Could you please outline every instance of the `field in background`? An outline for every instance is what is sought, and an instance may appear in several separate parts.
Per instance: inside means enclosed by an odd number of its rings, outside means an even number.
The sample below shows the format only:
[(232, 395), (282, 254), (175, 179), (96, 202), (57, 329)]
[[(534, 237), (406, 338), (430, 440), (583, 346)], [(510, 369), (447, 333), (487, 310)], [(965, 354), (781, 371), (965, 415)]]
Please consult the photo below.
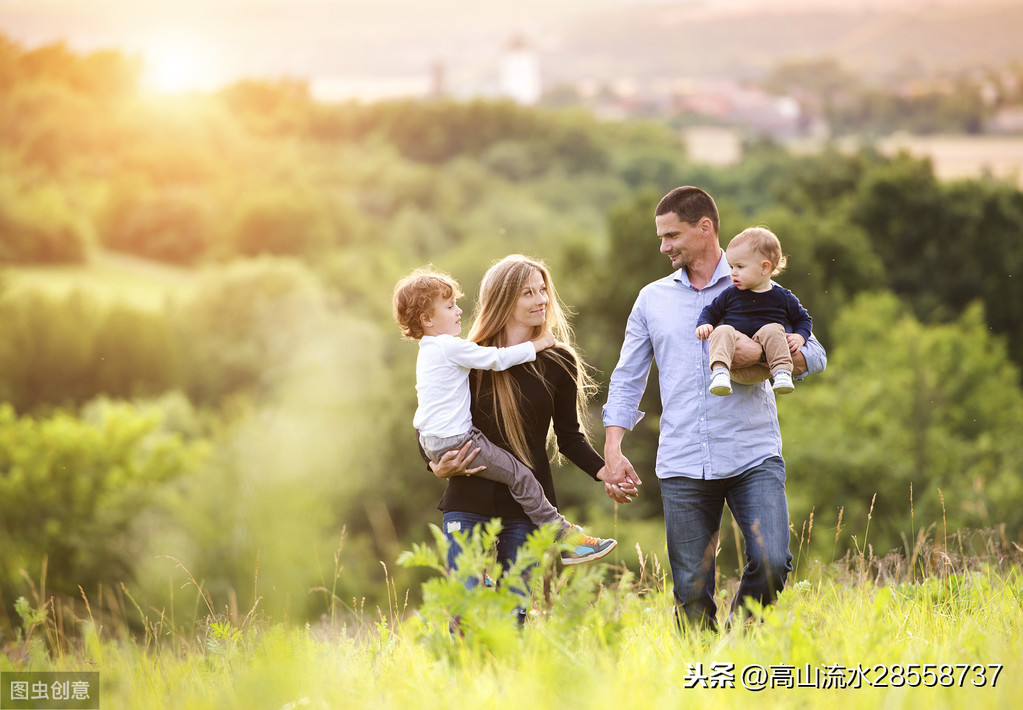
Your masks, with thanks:
[(5, 286), (13, 291), (29, 288), (38, 289), (61, 298), (77, 291), (82, 292), (105, 303), (122, 302), (143, 310), (159, 310), (170, 300), (179, 300), (188, 294), (196, 277), (196, 270), (171, 266), (132, 256), (95, 249), (89, 262), (83, 265), (31, 266), (12, 267), (3, 272)]
[(975, 178), (987, 175), (1012, 181), (1023, 188), (1023, 138), (1004, 136), (958, 136), (954, 135), (918, 136), (897, 134), (880, 140), (878, 146), (884, 154), (893, 155), (903, 150), (917, 156), (931, 157), (936, 176), (941, 179), (954, 179)]
[[(931, 159), (936, 177), (944, 180), (965, 179), (989, 176), (1009, 180), (1023, 188), (1023, 136), (972, 136), (950, 135), (921, 136), (904, 134), (896, 134), (878, 140), (876, 144), (881, 153), (892, 156), (902, 151), (918, 157), (927, 157)], [(694, 161), (716, 166), (735, 165), (742, 160), (742, 133), (737, 129), (719, 126), (695, 126), (683, 131), (689, 158)], [(808, 140), (794, 143), (790, 147), (795, 153), (811, 153), (819, 151), (822, 146), (821, 142)], [(859, 149), (861, 142), (858, 138), (838, 141), (839, 148), (851, 151)]]

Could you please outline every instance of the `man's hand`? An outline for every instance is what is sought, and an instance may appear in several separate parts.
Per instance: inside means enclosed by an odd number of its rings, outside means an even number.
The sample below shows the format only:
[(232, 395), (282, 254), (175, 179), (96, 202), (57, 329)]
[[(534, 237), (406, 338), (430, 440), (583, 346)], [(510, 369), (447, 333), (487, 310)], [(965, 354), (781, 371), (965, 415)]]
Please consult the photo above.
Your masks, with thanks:
[(794, 355), (802, 348), (806, 341), (804, 337), (799, 334), (793, 333), (787, 333), (786, 336), (787, 343), (791, 354)]
[(621, 443), (626, 430), (622, 427), (610, 426), (606, 428), (605, 451), (605, 466), (598, 474), (598, 478), (605, 483), (605, 490), (610, 497), (618, 502), (630, 502), (638, 493), (638, 486), (642, 483), (632, 464), (623, 454), (621, 450)]
[(714, 326), (710, 324), (702, 324), (696, 328), (695, 334), (697, 339), (703, 340), (709, 338), (714, 329)]
[(463, 475), (467, 476), (484, 470), (487, 466), (480, 466), (469, 469), (469, 465), (479, 452), (480, 448), (471, 449), (474, 442), (469, 440), (458, 450), (452, 450), (444, 453), (441, 457), (439, 462), (429, 462), (429, 466), (437, 477), (446, 479), (455, 476)]
[(604, 466), (597, 474), (598, 480), (604, 481), (605, 489), (605, 493), (615, 502), (624, 504), (631, 502), (636, 495), (638, 495), (638, 490), (632, 482), (628, 480), (624, 483), (620, 484), (612, 483), (609, 476), (607, 466)]
[(732, 368), (735, 369), (750, 367), (762, 363), (761, 359), (763, 352), (762, 346), (744, 334), (737, 332), (735, 345), (735, 349), (732, 362)]

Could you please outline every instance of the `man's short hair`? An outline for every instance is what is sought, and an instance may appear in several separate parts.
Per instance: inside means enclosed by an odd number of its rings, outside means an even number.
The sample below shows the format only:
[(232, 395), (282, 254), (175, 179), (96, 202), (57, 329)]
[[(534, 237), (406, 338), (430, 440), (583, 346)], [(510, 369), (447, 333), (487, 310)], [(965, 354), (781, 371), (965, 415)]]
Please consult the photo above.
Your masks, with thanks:
[(715, 201), (707, 192), (699, 188), (691, 186), (681, 186), (672, 190), (661, 199), (655, 211), (655, 216), (660, 216), (671, 213), (675, 213), (681, 221), (694, 225), (704, 217), (708, 217), (712, 223), (715, 233), (719, 232), (719, 214)]

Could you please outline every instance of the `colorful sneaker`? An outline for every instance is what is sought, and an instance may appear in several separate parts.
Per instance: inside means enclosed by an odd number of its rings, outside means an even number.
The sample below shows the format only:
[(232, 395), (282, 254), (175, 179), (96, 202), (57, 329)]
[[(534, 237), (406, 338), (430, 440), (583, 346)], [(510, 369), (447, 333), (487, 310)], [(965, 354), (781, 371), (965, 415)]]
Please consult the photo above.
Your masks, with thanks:
[(572, 541), (573, 546), (569, 549), (562, 551), (561, 556), (562, 564), (568, 566), (581, 564), (597, 560), (609, 554), (617, 545), (617, 541), (613, 539), (606, 539), (596, 538), (582, 533), (581, 529), (576, 526), (576, 530), (579, 534), (578, 538)]
[(794, 391), (794, 386), (791, 375), (788, 371), (780, 370), (773, 376), (773, 383), (772, 388), (775, 394), (787, 394)]
[(713, 394), (719, 396), (726, 396), (732, 394), (730, 375), (729, 370), (720, 369), (713, 372), (709, 391)]

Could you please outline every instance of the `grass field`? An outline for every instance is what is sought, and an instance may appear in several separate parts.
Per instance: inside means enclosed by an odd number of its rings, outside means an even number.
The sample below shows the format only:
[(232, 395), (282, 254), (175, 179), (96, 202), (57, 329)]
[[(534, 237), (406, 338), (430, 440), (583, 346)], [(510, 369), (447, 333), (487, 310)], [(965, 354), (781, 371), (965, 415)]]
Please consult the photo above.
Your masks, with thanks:
[[(1012, 708), (1023, 691), (1023, 587), (1018, 552), (966, 558), (935, 542), (892, 578), (884, 563), (861, 556), (826, 565), (815, 562), (798, 571), (775, 606), (755, 611), (753, 621), (717, 634), (676, 631), (664, 571), (656, 557), (636, 551), (639, 573), (602, 564), (562, 569), (543, 562), (550, 593), (545, 598), (539, 574), (533, 577), (535, 613), (519, 628), (507, 608), (518, 599), (506, 588), (465, 590), (461, 580), (439, 574), (424, 585), (424, 604), (417, 610), (406, 608), (404, 591), (392, 589), (387, 609), (338, 608), (318, 623), (298, 627), (263, 617), (257, 608), (242, 618), (216, 613), (213, 599), (196, 594), (210, 614), (185, 627), (170, 628), (155, 611), (136, 607), (121, 624), (99, 623), (88, 614), (78, 620), (78, 637), (66, 638), (38, 598), (25, 613), (20, 638), (0, 655), (0, 671), (99, 671), (103, 708), (553, 708), (750, 707), (751, 703), (783, 708), (841, 706), (856, 708)], [(447, 623), (452, 609), (461, 612), (464, 635), (450, 634)], [(719, 602), (726, 608), (735, 580), (721, 579)], [(435, 564), (438, 558), (428, 547), (410, 555), (422, 564)]]
[(7, 286), (14, 291), (24, 288), (39, 289), (58, 297), (63, 297), (76, 291), (85, 293), (104, 302), (121, 301), (142, 309), (157, 310), (163, 307), (167, 300), (187, 295), (195, 279), (196, 270), (167, 265), (157, 262), (116, 253), (96, 250), (92, 255), (89, 262), (82, 265), (20, 266), (6, 270), (4, 276)]
[(927, 136), (895, 135), (879, 141), (879, 147), (885, 154), (894, 154), (901, 150), (917, 156), (930, 157), (937, 177), (944, 180), (976, 178), (985, 175), (1008, 180), (1023, 188), (1023, 138), (1015, 136), (949, 136), (945, 135)]

